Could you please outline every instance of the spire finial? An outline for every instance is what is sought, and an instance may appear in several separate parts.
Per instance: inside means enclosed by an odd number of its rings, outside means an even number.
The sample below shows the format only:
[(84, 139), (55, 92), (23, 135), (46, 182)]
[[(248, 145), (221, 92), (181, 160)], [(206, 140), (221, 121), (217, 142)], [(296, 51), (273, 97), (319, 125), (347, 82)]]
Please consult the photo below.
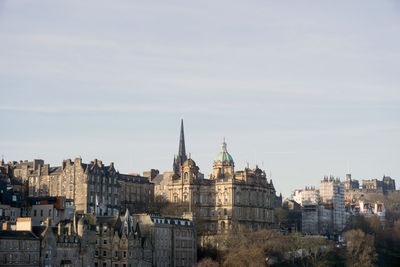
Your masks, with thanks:
[(227, 146), (225, 141), (225, 137), (223, 137), (222, 147), (221, 148), (222, 152), (227, 152), (227, 150), (226, 146)]

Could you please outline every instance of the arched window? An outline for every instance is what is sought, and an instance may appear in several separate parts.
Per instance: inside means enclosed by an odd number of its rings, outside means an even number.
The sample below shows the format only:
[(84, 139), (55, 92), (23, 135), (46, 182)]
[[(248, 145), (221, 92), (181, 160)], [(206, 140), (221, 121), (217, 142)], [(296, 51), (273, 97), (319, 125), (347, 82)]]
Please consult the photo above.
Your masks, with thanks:
[(221, 223), (221, 230), (225, 230), (225, 223), (223, 220)]
[(188, 178), (188, 172), (185, 172), (184, 175), (184, 179), (187, 180)]

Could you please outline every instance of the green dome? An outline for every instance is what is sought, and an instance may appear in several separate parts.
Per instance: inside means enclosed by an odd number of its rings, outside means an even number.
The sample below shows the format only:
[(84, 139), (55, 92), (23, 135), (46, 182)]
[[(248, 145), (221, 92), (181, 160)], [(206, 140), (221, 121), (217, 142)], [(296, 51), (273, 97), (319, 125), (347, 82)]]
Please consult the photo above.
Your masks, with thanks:
[(215, 162), (226, 162), (233, 163), (233, 159), (231, 155), (227, 152), (225, 140), (225, 138), (223, 138), (223, 142), (221, 147), (221, 151), (217, 156), (215, 159)]
[(215, 159), (215, 161), (225, 162), (225, 161), (229, 162), (233, 162), (233, 159), (231, 155), (227, 152), (220, 152)]

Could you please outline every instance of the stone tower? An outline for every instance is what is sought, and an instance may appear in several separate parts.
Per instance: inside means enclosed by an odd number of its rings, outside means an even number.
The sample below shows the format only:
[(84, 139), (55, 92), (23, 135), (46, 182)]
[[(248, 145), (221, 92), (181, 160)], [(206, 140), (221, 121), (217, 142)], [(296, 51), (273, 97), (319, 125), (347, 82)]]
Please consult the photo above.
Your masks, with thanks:
[(226, 142), (224, 137), (222, 143), (221, 147), (221, 151), (217, 156), (214, 161), (213, 168), (213, 177), (216, 178), (222, 178), (226, 176), (230, 176), (234, 174), (234, 162), (232, 156), (228, 153), (227, 148)]

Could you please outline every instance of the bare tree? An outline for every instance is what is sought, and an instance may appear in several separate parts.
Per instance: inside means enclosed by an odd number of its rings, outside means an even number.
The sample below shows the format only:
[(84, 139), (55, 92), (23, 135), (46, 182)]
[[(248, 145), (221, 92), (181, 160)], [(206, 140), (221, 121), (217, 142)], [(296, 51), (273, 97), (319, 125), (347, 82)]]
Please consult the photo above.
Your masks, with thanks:
[(351, 230), (344, 233), (344, 238), (345, 236), (347, 242), (346, 255), (346, 265), (349, 266), (360, 267), (369, 266), (373, 266), (377, 259), (377, 254), (375, 250), (374, 243), (374, 239), (373, 235), (365, 234), (362, 230), (359, 229), (355, 230)]

